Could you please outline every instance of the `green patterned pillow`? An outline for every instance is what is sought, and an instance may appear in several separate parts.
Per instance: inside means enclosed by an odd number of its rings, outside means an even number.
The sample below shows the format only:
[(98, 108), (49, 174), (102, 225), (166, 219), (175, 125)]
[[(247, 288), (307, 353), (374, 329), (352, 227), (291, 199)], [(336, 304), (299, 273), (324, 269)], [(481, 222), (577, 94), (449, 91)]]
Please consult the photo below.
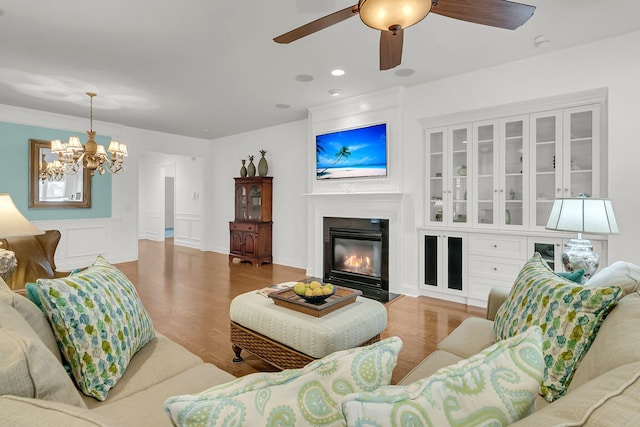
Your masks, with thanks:
[(514, 337), (497, 343), (481, 352), (454, 365), (440, 369), (431, 376), (405, 386), (392, 386), (382, 387), (371, 393), (354, 394), (346, 397), (341, 405), (348, 426), (384, 427), (391, 426), (449, 426), (454, 425), (477, 426), (505, 426), (530, 414), (533, 410), (539, 387), (543, 377), (543, 364), (541, 346), (541, 329), (535, 326)]
[(38, 279), (37, 283), (31, 286), (29, 296), (38, 299), (50, 322), (61, 352), (68, 363), (74, 378), (82, 392), (99, 400), (105, 400), (108, 392), (122, 376), (132, 356), (155, 336), (151, 320), (140, 300), (134, 287), (124, 274), (99, 256), (95, 263), (87, 269), (64, 278), (54, 279)]
[(497, 311), (494, 324), (494, 332), (497, 341), (511, 337), (534, 325), (540, 326), (543, 333), (543, 352), (545, 364), (545, 379), (540, 389), (540, 393), (549, 403), (563, 395), (572, 378), (578, 364), (589, 348), (595, 337), (603, 320), (616, 303), (621, 293), (620, 287), (588, 287), (576, 284), (557, 276), (548, 266), (537, 252), (524, 266), (520, 272), (506, 301)]
[(176, 426), (294, 426), (344, 426), (345, 422), (340, 410), (340, 401), (345, 395), (356, 392), (371, 391), (390, 383), (392, 372), (396, 364), (398, 354), (402, 347), (402, 341), (395, 336), (368, 346), (335, 352), (302, 368), (273, 373), (258, 373), (245, 376), (229, 383), (216, 386), (199, 394), (176, 396), (168, 399), (163, 406)]

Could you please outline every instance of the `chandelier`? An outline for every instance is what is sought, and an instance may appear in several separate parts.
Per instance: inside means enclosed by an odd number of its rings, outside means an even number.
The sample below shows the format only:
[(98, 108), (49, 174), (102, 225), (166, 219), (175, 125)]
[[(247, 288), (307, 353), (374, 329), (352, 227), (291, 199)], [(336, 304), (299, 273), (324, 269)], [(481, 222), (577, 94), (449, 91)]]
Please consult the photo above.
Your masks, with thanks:
[(56, 181), (60, 181), (64, 178), (65, 170), (65, 165), (58, 160), (54, 160), (49, 162), (46, 161), (46, 155), (44, 152), (41, 157), (40, 167), (39, 172), (39, 177), (42, 182), (47, 181), (51, 182)]
[[(83, 147), (78, 136), (70, 136), (67, 144), (57, 140), (51, 140), (51, 153), (57, 153), (60, 164), (59, 168), (63, 169), (63, 174), (73, 175), (85, 168), (89, 170), (92, 177), (96, 169), (101, 176), (107, 171), (113, 174), (120, 174), (124, 172), (124, 157), (128, 155), (126, 145), (112, 139), (108, 148), (106, 151), (102, 145), (98, 145), (95, 141), (96, 132), (94, 132), (92, 127), (93, 115), (93, 98), (97, 94), (90, 92), (85, 93), (90, 97), (90, 130), (87, 131), (88, 139)], [(54, 178), (49, 179), (49, 173), (47, 170), (43, 179), (43, 173), (41, 168), (41, 179), (42, 179), (55, 180), (56, 172), (51, 172)], [(111, 154), (109, 159), (107, 151)]]

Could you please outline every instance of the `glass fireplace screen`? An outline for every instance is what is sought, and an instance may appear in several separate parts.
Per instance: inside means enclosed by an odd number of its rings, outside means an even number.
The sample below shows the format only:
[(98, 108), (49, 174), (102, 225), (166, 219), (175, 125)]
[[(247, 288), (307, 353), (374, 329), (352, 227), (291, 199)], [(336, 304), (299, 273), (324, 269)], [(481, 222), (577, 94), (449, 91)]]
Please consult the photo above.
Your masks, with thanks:
[(334, 240), (333, 257), (334, 270), (350, 273), (355, 273), (379, 278), (381, 275), (382, 251), (382, 242), (378, 240), (366, 240), (336, 237)]

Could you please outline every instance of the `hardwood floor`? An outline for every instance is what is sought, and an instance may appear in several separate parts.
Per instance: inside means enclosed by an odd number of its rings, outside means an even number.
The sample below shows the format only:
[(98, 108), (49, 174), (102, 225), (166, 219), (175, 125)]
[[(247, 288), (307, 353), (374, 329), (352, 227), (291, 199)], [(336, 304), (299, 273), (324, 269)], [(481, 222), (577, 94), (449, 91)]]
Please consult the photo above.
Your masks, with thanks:
[[(275, 371), (274, 367), (243, 351), (244, 362), (238, 365), (232, 362), (233, 354), (229, 340), (229, 305), (231, 300), (239, 294), (281, 282), (298, 280), (305, 277), (304, 270), (285, 266), (265, 264), (258, 268), (246, 263), (232, 264), (227, 255), (173, 245), (173, 239), (167, 239), (165, 243), (141, 240), (139, 244), (139, 261), (117, 264), (118, 268), (126, 274), (135, 285), (142, 300), (153, 321), (156, 330), (184, 346), (207, 362), (212, 363), (236, 376), (261, 371)], [(399, 336), (404, 344), (391, 382), (396, 383), (420, 361), (434, 350), (437, 344), (466, 318), (472, 316), (484, 317), (485, 310), (430, 298), (401, 296), (386, 305), (388, 312), (388, 325), (381, 337)]]

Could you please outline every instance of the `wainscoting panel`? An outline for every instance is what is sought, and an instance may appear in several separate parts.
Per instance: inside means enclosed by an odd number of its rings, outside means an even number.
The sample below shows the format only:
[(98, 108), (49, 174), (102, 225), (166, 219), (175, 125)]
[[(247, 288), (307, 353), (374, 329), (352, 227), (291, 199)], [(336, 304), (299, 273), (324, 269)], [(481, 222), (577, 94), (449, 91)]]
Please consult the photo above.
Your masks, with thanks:
[(174, 244), (182, 246), (193, 247), (191, 248), (201, 249), (202, 243), (203, 228), (200, 214), (182, 213), (175, 213), (174, 232)]
[(95, 226), (93, 227), (79, 227), (75, 228), (67, 227), (64, 236), (64, 240), (61, 240), (61, 244), (64, 243), (66, 257), (70, 259), (89, 256), (102, 255), (106, 255), (108, 250), (107, 245), (107, 235), (108, 233), (107, 226)]
[(98, 256), (102, 256), (111, 263), (117, 263), (131, 261), (137, 257), (137, 253), (133, 253), (127, 248), (122, 246), (124, 241), (117, 233), (122, 228), (119, 220), (104, 218), (102, 219), (70, 220), (52, 221), (34, 221), (35, 225), (44, 230), (55, 229), (61, 231), (61, 239), (55, 254), (56, 266), (58, 270), (65, 271), (85, 267), (93, 263)]
[(157, 211), (139, 211), (139, 238), (157, 241), (164, 241), (164, 224), (161, 224), (162, 219), (161, 212)]

